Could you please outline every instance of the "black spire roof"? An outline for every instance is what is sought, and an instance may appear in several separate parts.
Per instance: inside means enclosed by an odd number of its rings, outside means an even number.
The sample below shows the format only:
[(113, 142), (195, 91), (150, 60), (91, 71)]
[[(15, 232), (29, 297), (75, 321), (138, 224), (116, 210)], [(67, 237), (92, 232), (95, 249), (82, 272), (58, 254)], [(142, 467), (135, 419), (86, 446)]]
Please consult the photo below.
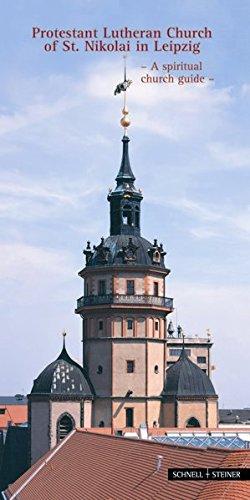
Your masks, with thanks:
[(181, 354), (177, 362), (176, 362), (167, 370), (165, 383), (163, 391), (163, 396), (191, 396), (203, 397), (216, 396), (216, 392), (210, 379), (205, 372), (188, 358), (185, 348), (183, 347)]
[(84, 397), (92, 397), (94, 394), (94, 390), (87, 374), (81, 366), (70, 357), (66, 349), (64, 341), (62, 350), (57, 359), (48, 365), (34, 381), (34, 382), (31, 394), (49, 394), (70, 395), (76, 395)]
[(133, 193), (138, 201), (142, 199), (143, 197), (140, 190), (137, 190), (134, 184), (135, 179), (136, 179), (131, 167), (129, 155), (129, 144), (130, 140), (128, 136), (124, 135), (122, 139), (123, 146), (122, 151), (122, 157), (120, 166), (119, 171), (117, 175), (115, 181), (116, 179), (117, 184), (114, 190), (109, 193), (108, 199), (110, 202), (110, 197), (120, 195), (118, 196), (130, 195), (130, 197)]
[[(164, 261), (165, 252), (162, 243), (158, 244), (155, 238), (153, 244), (141, 236), (140, 226), (142, 193), (140, 189), (136, 189), (134, 184), (135, 178), (130, 163), (128, 148), (130, 140), (126, 134), (122, 139), (123, 146), (122, 157), (120, 168), (116, 178), (117, 185), (114, 189), (109, 191), (108, 200), (110, 203), (110, 236), (106, 238), (101, 238), (101, 243), (91, 249), (90, 242), (87, 242), (87, 247), (84, 251), (87, 266), (104, 266), (129, 265), (154, 266), (160, 268), (165, 268)], [(167, 274), (171, 271), (166, 269)]]
[(124, 135), (122, 140), (123, 144), (123, 150), (121, 164), (120, 169), (116, 178), (118, 185), (122, 183), (123, 182), (128, 182), (128, 181), (132, 182), (136, 179), (132, 171), (130, 163), (128, 147), (128, 144), (130, 141), (129, 137)]
[(110, 235), (117, 235), (126, 234), (129, 235), (140, 235), (140, 203), (143, 198), (141, 191), (136, 189), (135, 184), (134, 186), (135, 177), (131, 168), (129, 156), (128, 146), (130, 139), (125, 134), (122, 139), (123, 146), (122, 157), (120, 168), (116, 178), (116, 182), (117, 184), (115, 188), (109, 192), (108, 199), (110, 203)]

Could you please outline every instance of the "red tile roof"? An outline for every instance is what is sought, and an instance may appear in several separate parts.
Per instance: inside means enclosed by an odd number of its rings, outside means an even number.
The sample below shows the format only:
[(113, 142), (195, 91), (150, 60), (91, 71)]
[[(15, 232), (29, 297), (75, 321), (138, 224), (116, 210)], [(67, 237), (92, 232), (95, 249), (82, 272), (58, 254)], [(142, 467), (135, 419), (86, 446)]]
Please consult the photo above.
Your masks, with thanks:
[[(220, 500), (224, 499), (237, 500), (249, 500), (250, 496), (250, 485), (248, 481), (210, 481), (198, 497), (199, 499), (206, 500)], [(243, 451), (235, 451), (230, 453), (222, 462), (221, 467), (229, 468), (246, 467), (250, 468), (250, 450), (245, 450)]]
[[(200, 467), (239, 466), (250, 455), (250, 451), (234, 451), (211, 449), (189, 448), (180, 446), (159, 444), (148, 441), (129, 439), (93, 433), (78, 429), (65, 438), (60, 445), (48, 453), (34, 465), (5, 492), (8, 498), (17, 493), (16, 499), (25, 500), (60, 500), (64, 498), (70, 500), (130, 500), (153, 499), (162, 500), (209, 499), (218, 497), (200, 496), (208, 483), (204, 481), (167, 481), (167, 471), (169, 467)], [(248, 498), (250, 498), (249, 485), (238, 481), (232, 485), (237, 493), (237, 500), (244, 499), (242, 491), (248, 488)], [(160, 471), (156, 473), (156, 465), (157, 455), (161, 455), (163, 459)], [(212, 487), (220, 487), (217, 483)], [(211, 490), (209, 485), (208, 489), (209, 495)]]
[(12, 422), (12, 425), (16, 425), (27, 422), (28, 417), (27, 410), (27, 405), (15, 405), (9, 404), (11, 405), (0, 405), (0, 410), (5, 410), (5, 413), (3, 414), (2, 415), (0, 411), (0, 429), (4, 429), (8, 427), (8, 422)]

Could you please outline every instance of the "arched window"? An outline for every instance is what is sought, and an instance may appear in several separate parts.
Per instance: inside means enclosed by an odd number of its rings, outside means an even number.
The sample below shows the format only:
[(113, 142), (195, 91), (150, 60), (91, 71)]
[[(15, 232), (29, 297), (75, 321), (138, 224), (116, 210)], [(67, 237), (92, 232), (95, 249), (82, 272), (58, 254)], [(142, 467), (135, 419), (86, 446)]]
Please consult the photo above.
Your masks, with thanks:
[(64, 414), (60, 416), (57, 422), (57, 442), (59, 442), (63, 440), (66, 436), (68, 434), (72, 431), (75, 426), (75, 422), (73, 418), (70, 414), (66, 413), (64, 413)]
[(131, 226), (132, 224), (132, 209), (130, 205), (126, 204), (127, 205), (124, 205), (122, 214), (123, 218), (123, 223), (128, 225)]
[(140, 210), (138, 206), (136, 206), (135, 209), (135, 226), (138, 227), (139, 227), (140, 215)]
[(159, 366), (157, 365), (155, 365), (154, 369), (154, 373), (157, 374), (159, 373)]
[(103, 373), (103, 369), (102, 365), (98, 365), (97, 372), (97, 374), (102, 374)]
[(104, 427), (104, 421), (101, 420), (99, 423), (99, 427)]
[(200, 427), (200, 423), (199, 422), (195, 417), (190, 417), (192, 418), (189, 418), (186, 424), (186, 427)]

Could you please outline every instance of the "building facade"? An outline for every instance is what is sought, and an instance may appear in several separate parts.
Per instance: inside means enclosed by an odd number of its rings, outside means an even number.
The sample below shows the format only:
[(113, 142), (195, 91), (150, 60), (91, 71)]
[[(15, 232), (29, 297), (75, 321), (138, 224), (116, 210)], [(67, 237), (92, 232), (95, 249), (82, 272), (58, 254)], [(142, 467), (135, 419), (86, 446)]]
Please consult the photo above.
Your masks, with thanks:
[[(135, 187), (135, 177), (131, 168), (129, 157), (129, 138), (124, 134), (122, 160), (116, 180), (116, 187), (109, 192), (108, 199), (110, 206), (110, 234), (106, 239), (102, 238), (99, 245), (92, 248), (89, 241), (85, 250), (86, 267), (78, 273), (84, 281), (84, 294), (77, 302), (76, 313), (82, 317), (83, 325), (83, 365), (89, 376), (95, 389), (95, 399), (93, 407), (93, 426), (102, 426), (116, 428), (137, 427), (144, 421), (151, 427), (164, 425), (165, 415), (162, 404), (162, 393), (166, 377), (166, 370), (179, 358), (182, 348), (182, 336), (179, 329), (177, 338), (171, 323), (167, 324), (167, 317), (173, 310), (173, 299), (168, 297), (166, 279), (170, 271), (165, 264), (165, 251), (162, 244), (155, 239), (151, 243), (141, 236), (141, 207), (142, 195), (141, 190)], [(202, 339), (187, 339), (186, 349), (203, 372), (210, 375), (210, 352), (211, 342), (209, 338)]]
[(91, 247), (89, 241), (84, 252), (86, 264), (79, 274), (83, 281), (84, 295), (78, 299), (76, 311), (82, 319), (83, 367), (76, 363), (67, 353), (64, 342), (62, 351), (56, 360), (49, 364), (34, 381), (32, 390), (28, 397), (28, 411), (30, 450), (30, 463), (34, 463), (37, 459), (58, 443), (75, 427), (105, 427), (122, 434), (128, 428), (138, 428), (146, 424), (149, 428), (164, 427), (200, 427), (215, 428), (218, 423), (218, 399), (210, 378), (210, 351), (212, 344), (210, 338), (191, 338), (187, 336), (184, 344), (184, 335), (179, 325), (176, 336), (172, 322), (168, 320), (168, 315), (173, 312), (173, 300), (167, 294), (167, 278), (170, 272), (165, 263), (166, 251), (156, 238), (151, 242), (142, 237), (140, 224), (142, 192), (134, 186), (135, 178), (130, 165), (128, 146), (129, 138), (124, 134), (122, 160), (116, 180), (116, 187), (107, 194), (110, 205), (110, 235), (106, 238), (102, 237), (99, 245)]
[(80, 365), (73, 360), (68, 354), (64, 344), (62, 350), (57, 359), (48, 365), (35, 380), (31, 392), (28, 396), (28, 417), (29, 439), (29, 463), (33, 464), (50, 449), (54, 447), (70, 432), (76, 427), (91, 427), (92, 423), (92, 403), (94, 395), (94, 390), (88, 376)]

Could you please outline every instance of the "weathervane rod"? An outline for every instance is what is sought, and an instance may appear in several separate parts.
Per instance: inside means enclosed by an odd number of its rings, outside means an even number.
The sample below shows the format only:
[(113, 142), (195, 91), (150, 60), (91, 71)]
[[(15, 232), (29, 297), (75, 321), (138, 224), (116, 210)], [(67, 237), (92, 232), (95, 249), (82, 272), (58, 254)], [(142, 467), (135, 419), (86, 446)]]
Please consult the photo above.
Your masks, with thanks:
[[(123, 57), (124, 61), (124, 82), (128, 81), (127, 80), (127, 56), (125, 53)], [(124, 95), (124, 110), (126, 107), (126, 94), (127, 94), (125, 90)]]
[(65, 338), (67, 334), (65, 330), (62, 332), (63, 340), (63, 347), (65, 350)]
[(120, 121), (121, 124), (124, 130), (124, 134), (125, 136), (127, 132), (127, 128), (130, 124), (129, 112), (126, 106), (126, 92), (128, 88), (131, 84), (132, 82), (131, 80), (127, 80), (127, 68), (126, 61), (127, 55), (123, 56), (124, 61), (123, 65), (124, 73), (124, 80), (123, 82), (118, 84), (115, 89), (114, 91), (114, 95), (120, 94), (122, 92), (124, 93), (123, 100), (123, 108), (122, 112), (123, 116)]
[(127, 56), (125, 53), (123, 57), (124, 59), (124, 81), (126, 81), (127, 80), (126, 75), (126, 62)]

